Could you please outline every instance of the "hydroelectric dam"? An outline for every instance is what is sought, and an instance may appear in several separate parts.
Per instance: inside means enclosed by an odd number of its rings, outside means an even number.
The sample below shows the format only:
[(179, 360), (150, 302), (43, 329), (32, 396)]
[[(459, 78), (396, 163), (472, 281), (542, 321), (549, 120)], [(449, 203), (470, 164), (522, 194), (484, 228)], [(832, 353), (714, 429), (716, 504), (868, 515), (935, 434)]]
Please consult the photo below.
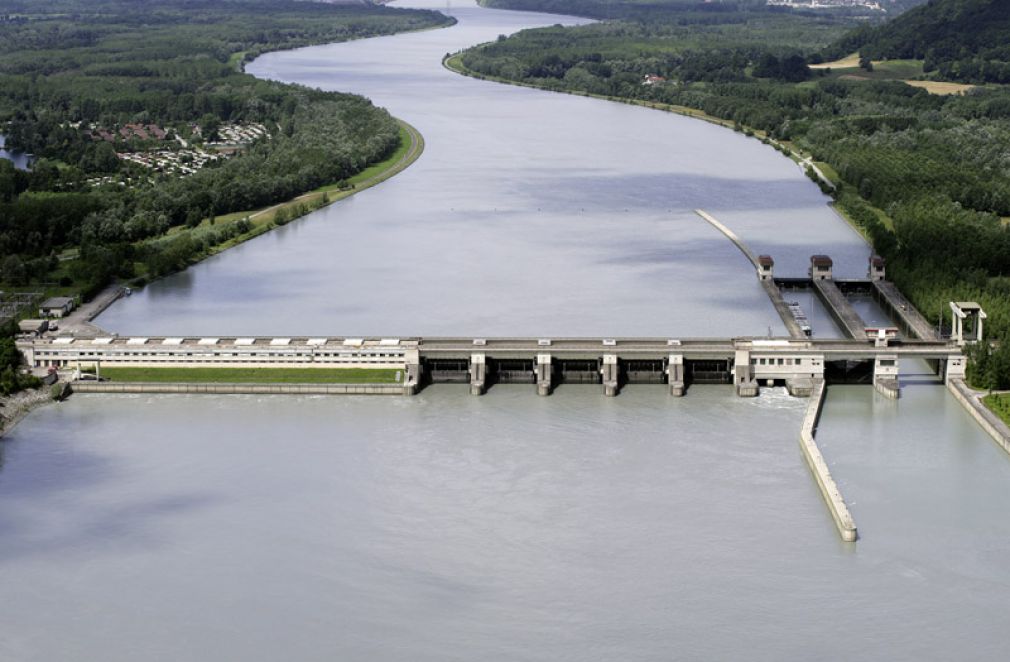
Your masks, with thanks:
[[(201, 385), (141, 383), (74, 382), (76, 390), (115, 392), (213, 392), (395, 394), (412, 395), (429, 383), (469, 383), (472, 395), (481, 395), (494, 384), (521, 383), (534, 384), (539, 395), (549, 395), (559, 384), (599, 384), (605, 396), (616, 396), (624, 384), (665, 384), (672, 396), (682, 396), (691, 384), (734, 384), (738, 396), (757, 396), (761, 385), (786, 387), (791, 395), (809, 397), (819, 382), (868, 383), (888, 397), (898, 398), (900, 358), (926, 359), (945, 380), (964, 378), (966, 363), (962, 345), (980, 340), (985, 313), (973, 302), (951, 303), (955, 334), (944, 340), (885, 278), (883, 259), (870, 257), (866, 280), (834, 281), (830, 256), (813, 255), (808, 278), (775, 278), (771, 256), (754, 256), (728, 229), (699, 211), (739, 246), (756, 267), (756, 274), (787, 329), (789, 337), (682, 338), (676, 337), (549, 338), (545, 337), (478, 338), (472, 337), (350, 337), (318, 336), (286, 337), (121, 337), (115, 334), (53, 335), (22, 339), (18, 344), (29, 366), (73, 371), (79, 379), (85, 369), (101, 377), (101, 366), (151, 368), (313, 368), (392, 369), (398, 371), (396, 384)], [(847, 338), (814, 339), (802, 310), (784, 300), (783, 289), (805, 288), (815, 293)], [(867, 326), (846, 299), (845, 291), (871, 292), (898, 326)]]
[[(413, 395), (429, 383), (467, 383), (472, 395), (482, 395), (495, 384), (529, 384), (546, 397), (560, 384), (596, 384), (606, 396), (617, 396), (624, 384), (663, 384), (672, 396), (683, 396), (691, 385), (732, 383), (738, 396), (757, 397), (762, 386), (784, 386), (792, 396), (811, 397), (799, 436), (801, 450), (844, 542), (857, 540), (857, 527), (814, 439), (827, 383), (867, 383), (888, 398), (900, 397), (900, 359), (925, 359), (956, 396), (963, 391), (966, 362), (963, 345), (980, 341), (985, 313), (974, 302), (951, 302), (951, 338), (944, 339), (886, 278), (883, 258), (871, 256), (865, 280), (834, 281), (830, 256), (812, 255), (807, 278), (775, 278), (772, 256), (754, 254), (726, 227), (699, 209), (698, 213), (732, 240), (751, 261), (757, 277), (790, 335), (783, 337), (687, 338), (675, 337), (487, 337), (356, 337), (334, 336), (267, 337), (257, 336), (124, 336), (96, 333), (24, 337), (17, 342), (29, 367), (72, 372), (72, 390), (87, 393), (141, 393), (368, 394)], [(263, 370), (261, 383), (119, 381), (102, 381), (102, 367)], [(396, 372), (394, 383), (273, 383), (267, 374), (277, 368), (383, 370)], [(806, 289), (816, 294), (845, 338), (816, 339), (799, 304), (785, 301), (782, 290)], [(870, 293), (896, 325), (868, 326), (850, 304), (846, 292)], [(957, 399), (971, 412), (974, 406), (962, 396)]]

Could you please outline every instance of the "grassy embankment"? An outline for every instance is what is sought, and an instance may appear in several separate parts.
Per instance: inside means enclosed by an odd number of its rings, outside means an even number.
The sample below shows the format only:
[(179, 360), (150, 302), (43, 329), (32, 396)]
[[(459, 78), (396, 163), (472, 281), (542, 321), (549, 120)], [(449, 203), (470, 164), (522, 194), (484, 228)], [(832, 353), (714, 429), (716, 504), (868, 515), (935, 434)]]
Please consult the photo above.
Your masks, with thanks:
[(1010, 426), (1010, 394), (1006, 393), (999, 393), (986, 396), (982, 398), (983, 403), (994, 413), (1002, 419), (1006, 423)]
[(207, 368), (159, 367), (155, 368), (139, 367), (101, 367), (101, 377), (115, 382), (182, 383), (241, 383), (342, 384), (393, 384), (402, 382), (403, 371), (394, 369), (318, 368), (288, 368), (274, 367), (252, 368)]

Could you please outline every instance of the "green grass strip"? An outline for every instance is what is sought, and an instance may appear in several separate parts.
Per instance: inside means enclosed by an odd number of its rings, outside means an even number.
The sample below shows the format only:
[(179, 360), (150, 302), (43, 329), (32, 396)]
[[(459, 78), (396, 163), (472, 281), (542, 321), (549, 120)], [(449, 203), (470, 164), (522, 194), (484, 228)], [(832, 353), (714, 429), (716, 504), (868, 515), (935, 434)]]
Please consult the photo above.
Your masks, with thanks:
[(309, 384), (372, 384), (401, 383), (403, 370), (383, 368), (304, 368), (270, 367), (257, 368), (177, 367), (110, 367), (102, 366), (100, 372), (102, 377), (117, 382), (188, 383), (286, 383)]
[(994, 413), (998, 416), (1006, 423), (1010, 426), (1010, 394), (1001, 393), (999, 394), (993, 394), (983, 397), (983, 403)]

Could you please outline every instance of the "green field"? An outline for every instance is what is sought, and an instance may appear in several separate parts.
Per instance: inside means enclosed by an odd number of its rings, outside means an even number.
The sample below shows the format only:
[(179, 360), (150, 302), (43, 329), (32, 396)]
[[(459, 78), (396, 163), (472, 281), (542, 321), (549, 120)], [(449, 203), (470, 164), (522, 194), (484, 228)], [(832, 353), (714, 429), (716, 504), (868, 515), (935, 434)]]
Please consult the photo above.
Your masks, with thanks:
[(984, 404), (994, 413), (1000, 417), (1004, 422), (1010, 425), (1010, 394), (1004, 393), (987, 395), (982, 399)]
[(172, 367), (160, 368), (132, 367), (101, 367), (101, 376), (109, 381), (120, 382), (191, 383), (294, 383), (303, 384), (387, 384), (400, 383), (404, 371), (393, 369), (317, 368), (194, 368)]

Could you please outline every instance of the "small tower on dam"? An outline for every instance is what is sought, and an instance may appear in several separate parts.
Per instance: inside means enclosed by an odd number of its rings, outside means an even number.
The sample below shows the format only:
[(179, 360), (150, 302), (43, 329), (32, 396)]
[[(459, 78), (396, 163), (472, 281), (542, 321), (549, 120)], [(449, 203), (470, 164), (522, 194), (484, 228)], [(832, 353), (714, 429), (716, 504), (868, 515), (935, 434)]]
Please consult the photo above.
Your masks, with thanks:
[(760, 281), (768, 281), (773, 280), (774, 276), (773, 277), (774, 259), (769, 255), (759, 255), (757, 259), (757, 274)]
[(831, 280), (833, 277), (832, 271), (833, 263), (832, 259), (826, 255), (813, 255), (810, 259), (809, 277), (813, 280)]
[(884, 258), (878, 255), (871, 255), (868, 262), (868, 277), (870, 281), (881, 281), (885, 280), (885, 270), (886, 262)]
[(981, 341), (983, 337), (983, 321), (988, 317), (977, 302), (949, 302), (953, 315), (953, 329), (952, 336), (960, 347), (968, 344), (975, 344)]

